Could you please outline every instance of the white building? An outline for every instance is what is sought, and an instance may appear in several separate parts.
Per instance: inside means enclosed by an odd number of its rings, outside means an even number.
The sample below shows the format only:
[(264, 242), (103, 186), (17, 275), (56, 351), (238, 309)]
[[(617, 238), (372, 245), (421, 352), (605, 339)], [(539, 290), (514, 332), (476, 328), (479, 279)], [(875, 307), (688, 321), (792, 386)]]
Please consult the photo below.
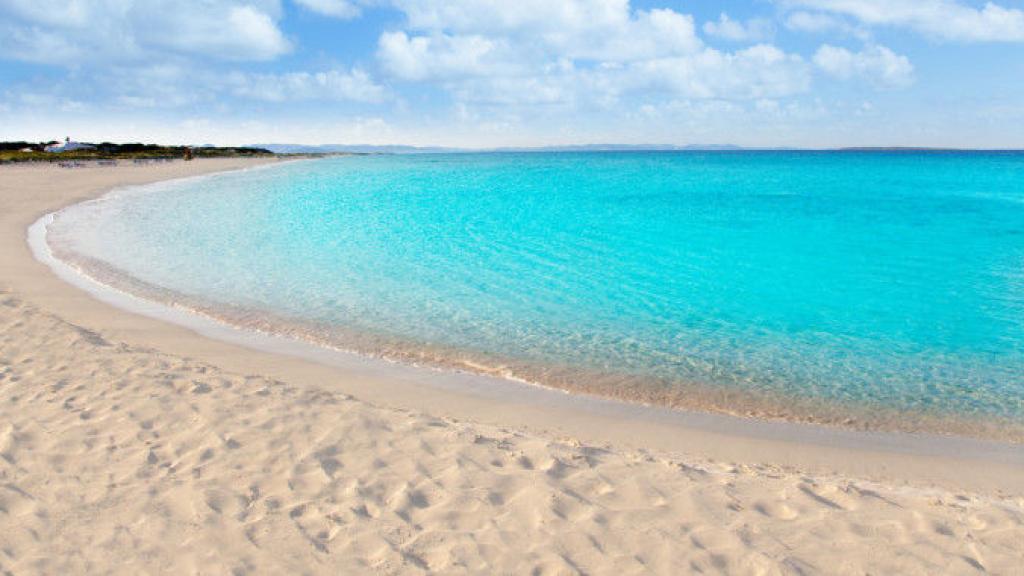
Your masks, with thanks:
[(86, 149), (94, 149), (96, 146), (71, 141), (69, 137), (67, 137), (64, 143), (52, 144), (45, 147), (45, 152), (53, 152), (57, 153), (61, 152)]

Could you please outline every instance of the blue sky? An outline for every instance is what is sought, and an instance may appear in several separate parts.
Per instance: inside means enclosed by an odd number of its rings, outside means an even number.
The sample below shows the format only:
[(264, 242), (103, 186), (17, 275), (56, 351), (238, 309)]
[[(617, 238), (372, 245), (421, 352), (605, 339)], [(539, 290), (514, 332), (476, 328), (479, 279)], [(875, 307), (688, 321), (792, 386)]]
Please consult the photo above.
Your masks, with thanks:
[(750, 146), (904, 145), (1024, 148), (1024, 2), (1011, 0), (747, 0), (743, 1), (553, 0), (0, 0), (0, 139), (58, 139), (234, 144), (263, 142), (407, 144), (481, 147), (586, 143), (731, 143)]

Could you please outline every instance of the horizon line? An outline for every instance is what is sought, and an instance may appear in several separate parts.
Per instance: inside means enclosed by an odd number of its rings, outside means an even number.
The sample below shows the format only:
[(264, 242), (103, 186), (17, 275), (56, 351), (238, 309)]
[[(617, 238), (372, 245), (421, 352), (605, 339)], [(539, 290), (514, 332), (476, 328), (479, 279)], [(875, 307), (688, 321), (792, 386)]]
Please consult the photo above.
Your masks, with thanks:
[[(427, 152), (490, 152), (513, 151), (735, 151), (801, 151), (816, 152), (839, 151), (903, 151), (966, 152), (1024, 152), (1024, 147), (981, 147), (902, 145), (789, 146), (785, 145), (747, 146), (728, 143), (716, 144), (692, 144), (642, 143), (638, 144), (601, 142), (588, 143), (527, 145), (467, 146), (455, 146), (436, 144), (412, 144), (396, 143), (380, 144), (358, 143), (337, 143), (311, 144), (295, 142), (275, 142), (238, 144), (182, 143), (160, 144), (135, 140), (116, 141), (104, 139), (98, 142), (122, 145), (131, 144), (157, 145), (163, 147), (222, 148), (265, 148), (275, 153), (288, 153), (273, 149), (304, 149), (310, 152), (344, 152), (350, 149), (380, 150), (393, 149)], [(57, 142), (61, 140), (40, 140), (13, 139), (0, 141), (0, 145), (20, 143), (35, 144)], [(77, 142), (96, 145), (97, 142), (81, 140)], [(292, 150), (292, 154), (301, 150)]]

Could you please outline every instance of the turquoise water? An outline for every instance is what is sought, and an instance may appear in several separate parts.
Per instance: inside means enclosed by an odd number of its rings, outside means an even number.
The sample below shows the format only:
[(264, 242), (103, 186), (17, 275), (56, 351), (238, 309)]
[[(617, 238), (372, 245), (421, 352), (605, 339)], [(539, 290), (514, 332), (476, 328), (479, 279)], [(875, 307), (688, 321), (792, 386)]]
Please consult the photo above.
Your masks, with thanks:
[(58, 215), (49, 236), (59, 253), (113, 279), (143, 281), (147, 295), (174, 300), (240, 324), (388, 357), (492, 372), (546, 384), (650, 402), (824, 421), (914, 420), (919, 417), (1024, 424), (1024, 155), (1004, 153), (630, 153), (545, 153), (346, 157), (296, 163), (159, 185), (71, 208)]

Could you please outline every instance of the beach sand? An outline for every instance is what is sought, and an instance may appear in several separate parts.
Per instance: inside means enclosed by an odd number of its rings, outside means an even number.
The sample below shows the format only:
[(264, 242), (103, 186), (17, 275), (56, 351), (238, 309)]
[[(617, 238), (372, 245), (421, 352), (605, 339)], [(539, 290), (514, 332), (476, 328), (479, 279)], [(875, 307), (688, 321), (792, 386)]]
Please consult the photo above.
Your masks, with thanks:
[(43, 214), (118, 186), (248, 166), (262, 161), (233, 159), (68, 170), (49, 166), (0, 166), (0, 574), (514, 573), (518, 574), (633, 573), (1020, 574), (1024, 571), (1024, 457), (1019, 446), (996, 446), (989, 457), (954, 439), (861, 435), (806, 426), (768, 427), (728, 419), (652, 418), (650, 413), (567, 400), (544, 405), (527, 399), (428, 385), (407, 371), (374, 368), (372, 364), (332, 365), (207, 338), (187, 328), (111, 307), (58, 278), (33, 257), (25, 241), (26, 229)]

